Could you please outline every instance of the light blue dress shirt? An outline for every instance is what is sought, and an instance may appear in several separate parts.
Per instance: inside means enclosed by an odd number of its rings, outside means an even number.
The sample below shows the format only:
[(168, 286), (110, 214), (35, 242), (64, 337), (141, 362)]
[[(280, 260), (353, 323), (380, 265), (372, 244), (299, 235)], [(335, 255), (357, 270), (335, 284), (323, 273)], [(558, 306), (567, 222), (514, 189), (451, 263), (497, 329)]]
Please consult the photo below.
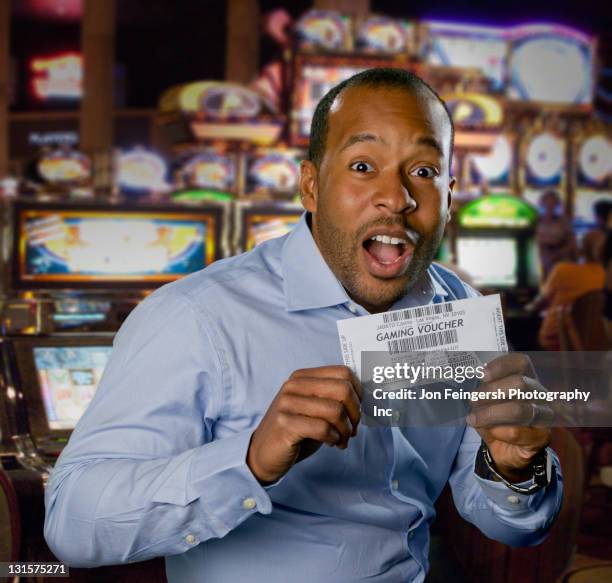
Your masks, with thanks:
[[(362, 426), (345, 451), (325, 446), (290, 470), (277, 484), (263, 488), (245, 463), (250, 437), (282, 384), (295, 369), (342, 363), (336, 320), (368, 314), (361, 306), (354, 304), (322, 258), (303, 217), (291, 234), (262, 244), (251, 252), (218, 262), (204, 270), (158, 290), (138, 306), (115, 337), (114, 349), (95, 397), (82, 418), (51, 475), (46, 492), (45, 537), (57, 557), (76, 567), (132, 562), (165, 555), (168, 581), (179, 583), (303, 583), (423, 581), (428, 565), (429, 525), (434, 518), (434, 502), (449, 479), (458, 511), (488, 536), (512, 545), (535, 544), (543, 539), (561, 503), (562, 485), (556, 457), (552, 483), (531, 497), (514, 494), (503, 485), (474, 475), (474, 460), (481, 439), (472, 428), (390, 428)], [(396, 309), (474, 296), (476, 292), (440, 266), (432, 265), (422, 283), (392, 307)]]

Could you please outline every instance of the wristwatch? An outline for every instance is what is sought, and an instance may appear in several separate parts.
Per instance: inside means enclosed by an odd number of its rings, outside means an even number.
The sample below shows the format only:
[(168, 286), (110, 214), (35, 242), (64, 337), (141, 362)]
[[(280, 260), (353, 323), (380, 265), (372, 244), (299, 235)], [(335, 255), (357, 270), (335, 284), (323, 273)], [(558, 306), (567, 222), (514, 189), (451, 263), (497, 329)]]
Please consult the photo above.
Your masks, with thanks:
[(488, 447), (483, 440), (479, 449), (476, 462), (476, 468), (485, 466), (491, 474), (511, 490), (517, 493), (528, 495), (535, 493), (548, 485), (551, 479), (552, 465), (552, 460), (545, 449), (538, 453), (532, 462), (531, 467), (533, 474), (533, 483), (526, 487), (517, 485), (510, 482), (501, 475), (497, 469)]

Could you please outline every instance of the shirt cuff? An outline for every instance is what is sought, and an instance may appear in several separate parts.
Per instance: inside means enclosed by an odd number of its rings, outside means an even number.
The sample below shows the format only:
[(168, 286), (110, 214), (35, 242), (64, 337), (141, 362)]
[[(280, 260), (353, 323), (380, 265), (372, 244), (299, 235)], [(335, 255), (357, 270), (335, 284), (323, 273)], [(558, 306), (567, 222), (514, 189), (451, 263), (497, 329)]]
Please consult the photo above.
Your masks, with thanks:
[[(550, 448), (547, 448), (547, 454), (552, 457), (551, 483), (545, 487), (532, 494), (522, 494), (514, 491), (509, 488), (502, 482), (490, 479), (490, 471), (487, 477), (482, 476), (482, 472), (475, 468), (474, 473), (475, 477), (483, 492), (492, 503), (501, 508), (507, 511), (514, 512), (523, 512), (527, 509), (536, 509), (545, 495), (546, 491), (556, 479), (558, 468), (558, 461)], [(533, 484), (533, 478), (529, 480), (515, 485), (520, 487), (528, 487)]]
[(192, 461), (188, 483), (188, 499), (197, 500), (202, 510), (213, 523), (217, 536), (222, 536), (256, 513), (269, 514), (272, 510), (272, 502), (266, 490), (257, 480), (246, 463), (248, 449), (253, 431), (249, 430), (237, 434), (230, 437), (213, 441), (198, 448)]

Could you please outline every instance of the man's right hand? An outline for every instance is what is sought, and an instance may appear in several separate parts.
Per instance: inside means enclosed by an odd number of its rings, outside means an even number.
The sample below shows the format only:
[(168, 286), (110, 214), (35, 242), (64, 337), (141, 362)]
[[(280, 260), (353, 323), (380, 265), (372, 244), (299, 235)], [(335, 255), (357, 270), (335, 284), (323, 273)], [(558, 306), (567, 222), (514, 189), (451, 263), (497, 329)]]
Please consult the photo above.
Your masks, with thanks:
[(282, 477), (294, 464), (311, 455), (324, 443), (344, 449), (348, 446), (348, 440), (356, 435), (361, 415), (360, 403), (362, 394), (361, 385), (350, 369), (344, 366), (325, 366), (295, 371), (283, 385), (252, 436), (247, 456), (247, 464), (260, 483), (271, 483)]

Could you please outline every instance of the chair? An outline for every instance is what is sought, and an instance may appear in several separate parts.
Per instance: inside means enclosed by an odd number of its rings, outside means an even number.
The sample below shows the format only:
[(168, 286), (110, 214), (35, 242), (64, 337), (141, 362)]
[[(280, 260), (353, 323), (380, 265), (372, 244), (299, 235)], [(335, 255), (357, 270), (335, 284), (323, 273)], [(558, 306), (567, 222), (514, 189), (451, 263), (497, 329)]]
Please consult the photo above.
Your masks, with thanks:
[(556, 581), (569, 565), (573, 556), (577, 536), (584, 490), (583, 452), (572, 434), (564, 428), (553, 428), (552, 447), (559, 457), (562, 465), (564, 488), (564, 498), (561, 510), (546, 540), (537, 546), (526, 548), (513, 548), (488, 538), (475, 527), (463, 520), (455, 509), (448, 487), (438, 503), (438, 518), (440, 530), (453, 557), (461, 566), (465, 580), (476, 583), (539, 583)]
[(20, 519), (17, 498), (12, 484), (0, 465), (0, 562), (14, 562), (19, 560), (20, 554), (20, 544), (21, 536)]
[[(562, 309), (560, 320), (560, 333), (561, 351), (605, 351), (611, 349), (610, 340), (603, 315), (605, 302), (605, 291), (592, 291), (578, 298), (572, 305)], [(612, 429), (607, 427), (595, 428), (597, 427), (578, 429), (581, 434), (581, 440), (585, 442), (587, 454), (585, 468), (587, 489), (598, 468), (599, 458), (601, 450), (612, 441)]]
[(560, 326), (560, 341), (562, 350), (579, 351), (589, 351), (608, 350), (610, 345), (603, 316), (605, 300), (604, 291), (592, 291), (581, 296), (570, 305), (562, 308), (559, 320)]

